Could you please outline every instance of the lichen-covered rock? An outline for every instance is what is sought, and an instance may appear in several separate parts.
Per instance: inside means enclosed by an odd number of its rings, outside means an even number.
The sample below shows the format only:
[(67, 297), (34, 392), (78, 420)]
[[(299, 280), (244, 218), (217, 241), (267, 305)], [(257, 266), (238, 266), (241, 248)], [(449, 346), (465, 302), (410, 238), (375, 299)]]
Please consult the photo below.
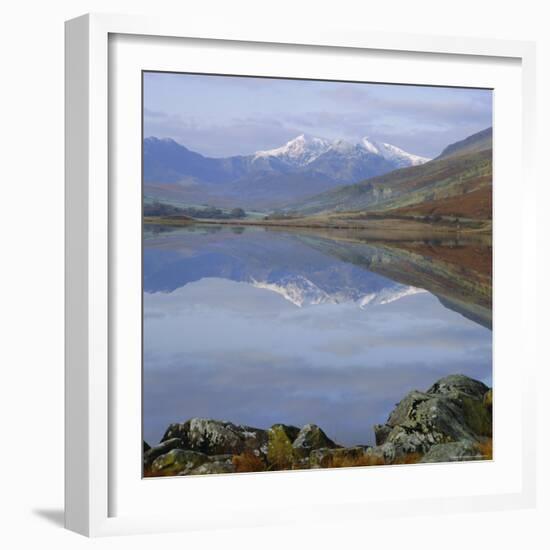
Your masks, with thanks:
[(484, 395), (489, 389), (486, 385), (479, 381), (463, 375), (454, 374), (445, 377), (439, 380), (428, 389), (426, 393), (443, 395), (456, 392), (460, 392), (478, 400), (482, 400)]
[(447, 462), (462, 461), (479, 460), (484, 459), (477, 444), (469, 440), (462, 440), (462, 441), (433, 445), (419, 462), (424, 463), (434, 463)]
[(366, 457), (371, 459), (372, 463), (387, 464), (391, 464), (400, 454), (393, 443), (388, 443), (386, 442), (381, 445), (379, 445), (372, 447), (368, 447), (365, 451)]
[(229, 454), (222, 454), (220, 455), (215, 455), (209, 456), (209, 461), (212, 462), (230, 462), (232, 461), (233, 455)]
[(158, 457), (152, 462), (151, 471), (152, 475), (163, 476), (169, 476), (186, 475), (199, 466), (208, 461), (208, 456), (202, 453), (188, 450), (178, 449), (174, 449)]
[(376, 445), (381, 445), (385, 443), (391, 431), (391, 427), (387, 424), (378, 424), (374, 426), (375, 438)]
[(234, 464), (230, 461), (210, 461), (204, 463), (190, 471), (188, 475), (199, 475), (216, 474), (235, 473), (236, 470)]
[(162, 442), (158, 445), (147, 450), (143, 455), (143, 459), (144, 467), (146, 468), (150, 467), (155, 459), (160, 456), (165, 454), (174, 449), (182, 449), (184, 448), (182, 439), (177, 438), (173, 438)]
[(325, 448), (335, 448), (339, 446), (328, 437), (321, 428), (314, 424), (306, 424), (300, 431), (292, 444), (296, 456), (300, 458), (309, 455), (313, 450)]
[(258, 455), (267, 452), (268, 436), (266, 430), (240, 425), (236, 425), (230, 422), (199, 418), (193, 418), (183, 423), (171, 424), (164, 435), (162, 441), (176, 437), (182, 440), (184, 448), (204, 453), (209, 455), (220, 454), (239, 454), (245, 451), (251, 451)]
[[(411, 453), (425, 453), (435, 445), (459, 441), (469, 441), (475, 443), (492, 435), (492, 412), (484, 403), (484, 397), (489, 389), (482, 383), (462, 375), (451, 375), (438, 381), (426, 392), (412, 391), (398, 403), (389, 416), (385, 425), (374, 426), (377, 445), (392, 445), (391, 453), (395, 454), (394, 458)], [(387, 451), (391, 448), (386, 446)]]
[(311, 468), (322, 468), (331, 467), (334, 465), (351, 465), (355, 462), (357, 462), (364, 458), (366, 454), (366, 447), (362, 446), (357, 446), (355, 447), (327, 449), (327, 448), (312, 450), (309, 456), (309, 464)]

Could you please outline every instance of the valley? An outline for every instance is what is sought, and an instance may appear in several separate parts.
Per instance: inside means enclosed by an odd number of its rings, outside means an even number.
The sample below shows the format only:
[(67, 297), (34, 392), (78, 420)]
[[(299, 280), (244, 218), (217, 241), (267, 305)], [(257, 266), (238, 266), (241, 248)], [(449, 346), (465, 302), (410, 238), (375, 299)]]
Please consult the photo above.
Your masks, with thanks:
[[(492, 226), (492, 129), (490, 128), (449, 146), (433, 160), (412, 156), (400, 150), (398, 155), (389, 144), (376, 144), (366, 141), (354, 146), (299, 137), (277, 150), (257, 153), (245, 161), (241, 158), (235, 169), (235, 158), (212, 166), (207, 163), (210, 173), (220, 177), (219, 171), (224, 165), (234, 179), (229, 182), (191, 184), (187, 181), (158, 183), (144, 182), (145, 197), (144, 222), (168, 225), (184, 225), (189, 223), (258, 225), (276, 227), (353, 229), (369, 231), (376, 235), (391, 233), (399, 240), (404, 233), (413, 235), (491, 233)], [(327, 160), (344, 153), (351, 154), (357, 173), (383, 170), (382, 164), (391, 162), (400, 167), (354, 183), (336, 186), (334, 177), (345, 169)], [(162, 208), (152, 211), (150, 203), (171, 205), (163, 215)], [(195, 201), (205, 200), (198, 206), (186, 206), (186, 197)], [(245, 165), (249, 166), (248, 177), (245, 184), (242, 176)], [(312, 186), (322, 193), (308, 194)], [(238, 212), (240, 216), (232, 216), (230, 212)], [(331, 168), (320, 170), (327, 163)], [(346, 178), (353, 178), (348, 169)]]

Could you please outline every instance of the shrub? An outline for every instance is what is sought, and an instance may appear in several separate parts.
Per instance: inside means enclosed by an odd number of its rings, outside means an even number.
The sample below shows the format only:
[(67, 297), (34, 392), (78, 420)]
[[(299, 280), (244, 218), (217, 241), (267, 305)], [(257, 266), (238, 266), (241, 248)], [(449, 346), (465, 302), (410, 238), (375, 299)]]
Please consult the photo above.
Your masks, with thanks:
[(263, 460), (250, 451), (245, 451), (238, 455), (234, 455), (232, 458), (233, 465), (235, 466), (235, 471), (240, 473), (249, 472), (257, 472), (266, 470), (265, 465)]
[(275, 426), (269, 430), (269, 438), (267, 458), (269, 465), (274, 469), (282, 470), (291, 469), (295, 457), (293, 448), (290, 440), (284, 430), (281, 426)]
[(487, 439), (487, 440), (478, 444), (479, 451), (484, 459), (487, 460), (492, 460), (493, 456), (493, 443), (492, 439)]

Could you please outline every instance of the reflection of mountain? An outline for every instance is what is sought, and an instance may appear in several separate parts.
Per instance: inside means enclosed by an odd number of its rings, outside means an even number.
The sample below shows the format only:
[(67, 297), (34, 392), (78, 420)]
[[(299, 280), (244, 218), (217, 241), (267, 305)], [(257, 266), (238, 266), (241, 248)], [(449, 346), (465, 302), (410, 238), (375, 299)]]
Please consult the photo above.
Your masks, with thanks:
[(271, 207), (370, 177), (387, 173), (395, 169), (422, 164), (429, 159), (408, 153), (391, 144), (377, 142), (364, 138), (358, 143), (351, 143), (341, 140), (334, 141), (302, 135), (277, 148), (248, 155), (223, 158), (209, 158), (192, 151), (170, 139), (146, 138), (143, 144), (145, 193), (150, 197), (194, 203), (212, 203), (218, 206), (231, 205), (251, 207)]
[(492, 327), (492, 247), (488, 238), (467, 241), (403, 242), (368, 243), (359, 237), (357, 232), (347, 232), (343, 238), (334, 230), (335, 239), (310, 235), (302, 237), (309, 245), (341, 259), (382, 275), (402, 284), (425, 289), (437, 296), (443, 305), (488, 328)]
[(310, 305), (329, 304), (336, 304), (350, 302), (355, 302), (363, 309), (370, 305), (391, 303), (403, 297), (424, 291), (410, 286), (393, 285), (378, 291), (365, 294), (357, 289), (347, 288), (343, 290), (335, 289), (331, 292), (323, 289), (301, 275), (283, 277), (279, 282), (263, 282), (252, 279), (252, 283), (255, 287), (265, 289), (276, 293), (282, 296), (288, 301), (299, 307)]
[(491, 282), (492, 249), (489, 242), (440, 242), (374, 243), (361, 238), (359, 232), (326, 231), (321, 234), (310, 231), (306, 233), (220, 228), (205, 230), (196, 226), (147, 238), (144, 250), (144, 291), (149, 292), (170, 292), (191, 282), (213, 277), (248, 283), (278, 294), (298, 306), (334, 303), (354, 302), (363, 308), (373, 304), (384, 304), (424, 289), (438, 297), (443, 305), (487, 327), (491, 326), (492, 289)]
[(159, 238), (148, 239), (144, 251), (144, 291), (149, 292), (170, 292), (189, 283), (205, 278), (224, 278), (239, 282), (245, 282), (278, 294), (298, 306), (332, 303), (356, 302), (363, 307), (370, 303), (386, 303), (406, 294), (410, 289), (385, 277), (334, 257), (310, 246), (294, 234), (247, 230), (240, 234), (225, 229), (213, 232), (185, 230), (164, 234)]

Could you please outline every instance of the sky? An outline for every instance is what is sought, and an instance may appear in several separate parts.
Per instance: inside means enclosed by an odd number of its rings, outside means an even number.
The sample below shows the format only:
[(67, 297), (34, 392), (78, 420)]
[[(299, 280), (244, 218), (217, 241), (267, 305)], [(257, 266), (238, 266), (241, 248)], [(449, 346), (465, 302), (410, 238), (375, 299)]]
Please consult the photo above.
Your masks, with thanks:
[(429, 157), (436, 157), (446, 146), (492, 125), (492, 91), (476, 89), (278, 79), (148, 72), (144, 74), (144, 137), (172, 138), (188, 148), (207, 156), (220, 157), (242, 154), (278, 147), (302, 133), (332, 139), (343, 139), (354, 142), (366, 136), (377, 141), (390, 143), (412, 153)]

